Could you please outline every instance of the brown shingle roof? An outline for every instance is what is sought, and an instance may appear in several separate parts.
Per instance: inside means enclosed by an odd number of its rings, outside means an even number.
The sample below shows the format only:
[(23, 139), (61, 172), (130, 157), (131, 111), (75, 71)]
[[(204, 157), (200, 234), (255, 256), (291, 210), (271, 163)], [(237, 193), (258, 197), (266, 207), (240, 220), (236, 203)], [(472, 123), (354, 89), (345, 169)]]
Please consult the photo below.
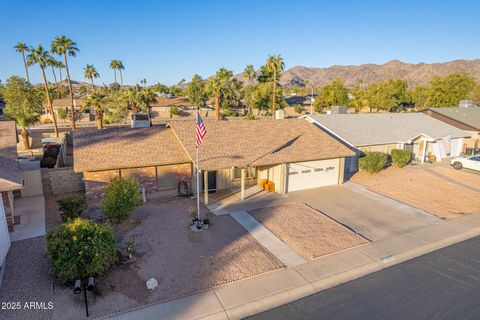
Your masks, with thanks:
[[(200, 169), (207, 170), (212, 170), (250, 165), (255, 166), (335, 158), (355, 155), (354, 152), (315, 126), (302, 119), (268, 120), (253, 120), (204, 121), (207, 131), (204, 141), (199, 150)], [(195, 121), (178, 121), (169, 123), (176, 135), (189, 154), (192, 160), (196, 158), (195, 139)]]
[(73, 137), (73, 145), (74, 168), (75, 172), (104, 170), (126, 168), (183, 163), (191, 162), (189, 158), (180, 144), (174, 135), (171, 129), (160, 127), (153, 127), (151, 128), (112, 128), (101, 130), (75, 131)]
[(17, 142), (16, 137), (16, 127), (14, 121), (0, 121), (0, 191), (4, 191), (15, 190), (23, 188), (23, 179), (19, 168), (17, 151), (16, 146)]

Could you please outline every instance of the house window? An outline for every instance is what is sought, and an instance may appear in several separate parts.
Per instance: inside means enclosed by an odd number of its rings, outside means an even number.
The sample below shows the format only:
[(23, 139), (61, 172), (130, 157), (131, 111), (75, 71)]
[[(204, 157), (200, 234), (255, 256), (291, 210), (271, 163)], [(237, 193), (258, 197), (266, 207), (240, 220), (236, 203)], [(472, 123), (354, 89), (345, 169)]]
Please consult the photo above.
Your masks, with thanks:
[[(252, 179), (256, 177), (256, 168), (254, 167), (246, 167), (245, 170), (245, 178), (248, 179)], [(241, 179), (241, 168), (234, 168), (233, 171), (233, 179)]]

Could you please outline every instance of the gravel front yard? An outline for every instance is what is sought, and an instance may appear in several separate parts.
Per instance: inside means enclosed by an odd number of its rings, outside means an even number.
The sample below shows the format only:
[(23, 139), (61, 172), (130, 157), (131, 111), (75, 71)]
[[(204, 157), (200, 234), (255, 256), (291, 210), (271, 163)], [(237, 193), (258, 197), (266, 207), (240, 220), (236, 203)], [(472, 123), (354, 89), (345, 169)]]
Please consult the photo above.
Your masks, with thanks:
[(368, 241), (327, 217), (316, 211), (301, 203), (292, 203), (279, 206), (259, 209), (250, 211), (253, 217), (257, 220), (291, 248), (300, 255), (306, 259), (311, 260), (326, 255), (330, 254), (368, 242)]
[[(178, 199), (167, 201), (153, 200), (137, 210), (128, 221), (115, 228), (120, 248), (127, 241), (134, 239), (137, 243), (133, 259), (123, 258), (123, 262), (112, 268), (104, 278), (98, 280), (95, 295), (90, 295), (91, 302), (90, 306), (91, 314), (96, 317), (190, 294), (285, 267), (275, 257), (262, 246), (240, 225), (229, 216), (210, 216), (212, 226), (210, 230), (195, 233), (189, 229), (190, 216), (187, 210), (197, 205), (194, 199)], [(64, 306), (61, 310), (54, 310), (53, 319), (74, 319), (83, 317), (83, 298), (72, 294), (71, 288), (56, 288), (55, 297), (56, 304)], [(160, 285), (149, 293), (144, 282), (152, 277), (156, 278)]]
[(441, 178), (434, 175), (426, 170), (421, 169), (401, 168), (391, 167), (376, 174), (371, 174), (361, 171), (355, 174), (350, 180), (365, 186), (375, 192), (379, 193), (424, 210), (443, 219), (447, 219), (454, 218), (460, 215), (476, 212), (480, 212), (480, 209), (478, 201), (480, 193), (448, 183)]
[(456, 170), (452, 168), (440, 167), (436, 167), (432, 169), (441, 174), (451, 179), (476, 189), (480, 190), (480, 175), (471, 172), (467, 169), (461, 170)]

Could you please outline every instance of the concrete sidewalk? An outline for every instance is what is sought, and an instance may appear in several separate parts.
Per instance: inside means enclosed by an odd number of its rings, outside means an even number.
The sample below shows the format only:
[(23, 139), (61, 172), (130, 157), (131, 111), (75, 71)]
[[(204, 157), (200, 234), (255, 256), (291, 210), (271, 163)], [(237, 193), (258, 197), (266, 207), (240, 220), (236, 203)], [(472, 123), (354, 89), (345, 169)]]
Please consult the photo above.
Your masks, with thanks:
[(240, 281), (183, 298), (134, 310), (128, 313), (113, 315), (104, 318), (117, 319), (239, 319), (265, 311), (332, 287), (436, 250), (471, 238), (480, 235), (480, 214), (472, 214), (447, 221), (443, 221), (400, 234), (395, 234), (381, 240), (323, 257), (297, 266), (275, 271), (256, 277)]

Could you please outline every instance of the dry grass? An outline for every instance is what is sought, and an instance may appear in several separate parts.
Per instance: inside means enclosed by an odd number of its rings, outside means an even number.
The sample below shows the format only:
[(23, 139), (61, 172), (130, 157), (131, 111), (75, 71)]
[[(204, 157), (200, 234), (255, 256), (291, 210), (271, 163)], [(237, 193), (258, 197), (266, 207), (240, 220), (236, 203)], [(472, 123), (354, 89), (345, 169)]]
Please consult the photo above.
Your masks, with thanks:
[(279, 206), (252, 210), (251, 213), (257, 220), (291, 248), (300, 255), (306, 259), (310, 260), (362, 244), (368, 241), (327, 217), (301, 203), (292, 203)]
[(480, 194), (476, 192), (448, 183), (440, 177), (435, 176), (426, 170), (406, 168), (399, 169), (391, 167), (377, 174), (371, 174), (361, 171), (354, 175), (350, 180), (365, 186), (375, 192), (379, 193), (424, 210), (443, 219), (447, 219), (454, 218), (463, 214), (467, 214), (479, 211), (478, 198)]

